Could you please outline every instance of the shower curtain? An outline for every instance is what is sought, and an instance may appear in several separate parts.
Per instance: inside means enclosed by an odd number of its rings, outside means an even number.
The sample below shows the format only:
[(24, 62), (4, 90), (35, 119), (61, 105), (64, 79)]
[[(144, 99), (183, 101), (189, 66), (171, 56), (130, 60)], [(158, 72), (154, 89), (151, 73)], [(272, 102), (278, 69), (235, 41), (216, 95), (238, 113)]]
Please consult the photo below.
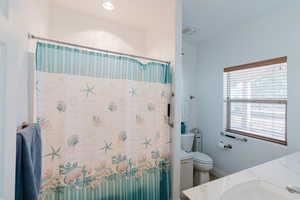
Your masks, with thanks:
[(37, 45), (36, 60), (36, 109), (37, 121), (42, 126), (43, 142), (43, 176), (40, 199), (45, 200), (165, 200), (170, 199), (170, 132), (168, 124), (167, 107), (169, 102), (171, 74), (170, 65), (155, 63), (143, 64), (137, 60), (121, 56), (111, 55), (39, 42)]

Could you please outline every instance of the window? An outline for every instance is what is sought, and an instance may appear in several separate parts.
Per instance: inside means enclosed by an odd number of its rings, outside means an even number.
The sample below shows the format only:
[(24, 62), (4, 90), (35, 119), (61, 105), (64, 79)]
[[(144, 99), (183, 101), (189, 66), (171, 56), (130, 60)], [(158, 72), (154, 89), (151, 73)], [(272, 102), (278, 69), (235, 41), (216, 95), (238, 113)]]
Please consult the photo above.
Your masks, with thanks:
[(238, 66), (226, 68), (224, 70), (224, 98), (225, 118), (224, 122), (225, 130), (229, 132), (281, 144), (287, 145), (287, 104), (288, 100), (287, 95), (287, 57), (282, 57), (269, 60)]

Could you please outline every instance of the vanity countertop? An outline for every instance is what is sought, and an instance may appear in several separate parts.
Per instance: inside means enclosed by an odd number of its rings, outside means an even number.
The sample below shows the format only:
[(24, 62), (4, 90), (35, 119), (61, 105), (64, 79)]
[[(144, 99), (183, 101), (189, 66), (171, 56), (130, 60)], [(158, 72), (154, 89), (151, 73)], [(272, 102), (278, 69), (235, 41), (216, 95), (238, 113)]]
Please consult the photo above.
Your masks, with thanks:
[[(239, 185), (246, 182), (258, 180), (271, 184), (284, 190), (289, 185), (297, 186), (300, 187), (300, 152), (298, 152), (293, 154), (259, 165), (225, 177), (210, 182), (187, 190), (183, 191), (184, 195), (191, 200), (220, 200), (223, 194), (235, 186)], [(300, 194), (292, 194), (294, 199), (300, 199)]]

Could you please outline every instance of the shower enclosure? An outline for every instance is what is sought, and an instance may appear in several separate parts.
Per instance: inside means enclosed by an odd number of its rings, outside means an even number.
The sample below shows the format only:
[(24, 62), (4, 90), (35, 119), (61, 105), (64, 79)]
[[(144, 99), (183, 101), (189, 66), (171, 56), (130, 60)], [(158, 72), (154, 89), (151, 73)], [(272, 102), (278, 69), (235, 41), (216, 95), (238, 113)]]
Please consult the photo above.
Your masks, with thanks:
[(40, 198), (46, 200), (161, 200), (170, 199), (170, 170), (171, 166), (170, 155), (170, 131), (168, 121), (168, 106), (170, 99), (170, 92), (171, 72), (170, 65), (154, 62), (144, 64), (138, 60), (125, 56), (100, 53), (95, 51), (61, 45), (38, 42), (36, 56), (36, 82), (35, 89), (37, 122), (42, 126), (43, 140), (43, 178)]

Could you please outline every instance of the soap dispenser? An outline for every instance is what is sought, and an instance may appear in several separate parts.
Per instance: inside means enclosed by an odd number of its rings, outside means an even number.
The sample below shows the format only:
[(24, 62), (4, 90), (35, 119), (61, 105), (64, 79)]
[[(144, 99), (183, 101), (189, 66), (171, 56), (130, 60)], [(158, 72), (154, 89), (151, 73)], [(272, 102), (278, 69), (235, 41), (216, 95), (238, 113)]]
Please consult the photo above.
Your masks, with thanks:
[(185, 134), (186, 132), (186, 126), (185, 122), (181, 122), (181, 134)]

